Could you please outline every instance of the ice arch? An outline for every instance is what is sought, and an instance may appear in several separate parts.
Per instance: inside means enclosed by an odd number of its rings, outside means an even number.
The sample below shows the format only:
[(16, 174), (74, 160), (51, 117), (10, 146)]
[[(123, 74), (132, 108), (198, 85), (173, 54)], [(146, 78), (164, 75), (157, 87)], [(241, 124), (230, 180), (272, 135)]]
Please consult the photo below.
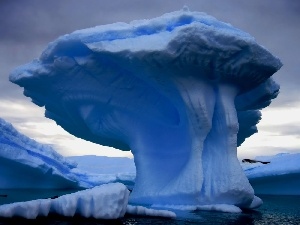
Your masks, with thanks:
[(32, 99), (35, 104), (45, 107), (45, 116), (54, 120), (66, 130), (78, 137), (97, 143), (114, 147), (123, 150), (133, 150), (137, 172), (136, 183), (130, 198), (131, 203), (147, 205), (157, 204), (174, 205), (230, 204), (242, 207), (253, 207), (254, 193), (237, 160), (236, 149), (245, 139), (257, 131), (256, 125), (260, 119), (259, 109), (265, 107), (278, 95), (279, 86), (269, 77), (281, 67), (281, 62), (260, 45), (248, 34), (205, 14), (184, 10), (167, 14), (154, 19), (112, 24), (77, 31), (59, 38), (50, 44), (39, 59), (18, 68), (11, 74), (10, 80), (24, 88), (24, 94)]

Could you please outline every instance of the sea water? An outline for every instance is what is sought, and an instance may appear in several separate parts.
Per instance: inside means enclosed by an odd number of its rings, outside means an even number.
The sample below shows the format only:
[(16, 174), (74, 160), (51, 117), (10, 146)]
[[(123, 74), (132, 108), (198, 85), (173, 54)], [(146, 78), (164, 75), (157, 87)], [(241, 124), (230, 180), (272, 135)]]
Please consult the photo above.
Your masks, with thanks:
[[(237, 214), (206, 211), (184, 212), (177, 212), (178, 217), (174, 219), (155, 218), (126, 216), (125, 218), (117, 220), (108, 220), (110, 221), (89, 219), (80, 217), (68, 218), (57, 216), (52, 216), (45, 218), (39, 218), (35, 220), (28, 220), (20, 218), (7, 219), (5, 218), (0, 218), (0, 225), (17, 224), (25, 224), (62, 225), (98, 225), (105, 224), (144, 225), (156, 224), (171, 225), (200, 224), (222, 224), (261, 225), (273, 224), (284, 225), (300, 225), (300, 196), (280, 196), (263, 195), (258, 196), (263, 199), (264, 203), (261, 207), (255, 210), (247, 210)], [(6, 204), (12, 202), (30, 200), (40, 198), (50, 198), (73, 192), (75, 190), (0, 190), (0, 196), (7, 195), (7, 197), (0, 197), (0, 204)]]

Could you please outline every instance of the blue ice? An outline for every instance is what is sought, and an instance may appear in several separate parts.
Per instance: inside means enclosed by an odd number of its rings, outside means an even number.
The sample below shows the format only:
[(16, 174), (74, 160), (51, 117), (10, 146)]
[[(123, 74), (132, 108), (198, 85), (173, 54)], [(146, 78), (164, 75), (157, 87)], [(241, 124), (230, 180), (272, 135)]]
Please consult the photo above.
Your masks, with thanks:
[(226, 204), (242, 208), (252, 208), (261, 205), (239, 163), (236, 153), (237, 146), (257, 131), (256, 125), (260, 119), (260, 109), (269, 105), (272, 99), (277, 96), (280, 87), (270, 78), (282, 66), (281, 61), (256, 42), (254, 38), (242, 31), (203, 13), (180, 10), (149, 20), (134, 21), (130, 23), (118, 23), (81, 30), (65, 35), (50, 43), (39, 59), (13, 70), (9, 80), (24, 88), (24, 95), (30, 97), (35, 104), (45, 107), (45, 116), (51, 119), (75, 136), (103, 145), (111, 146), (125, 151), (132, 150), (136, 167), (136, 181), (129, 200), (132, 204), (149, 206), (156, 205), (180, 206), (184, 205), (201, 206)]

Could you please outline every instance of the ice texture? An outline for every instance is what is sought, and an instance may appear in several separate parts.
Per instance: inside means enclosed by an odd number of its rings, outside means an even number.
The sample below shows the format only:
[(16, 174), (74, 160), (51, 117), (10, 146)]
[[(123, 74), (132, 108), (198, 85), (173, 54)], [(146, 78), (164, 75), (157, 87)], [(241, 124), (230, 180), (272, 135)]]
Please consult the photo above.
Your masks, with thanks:
[(253, 163), (255, 164), (242, 163), (245, 173), (254, 189), (256, 194), (282, 195), (300, 195), (300, 154), (294, 154), (283, 153), (273, 156), (262, 156), (256, 157), (256, 160), (270, 162), (269, 164)]
[(29, 219), (34, 219), (39, 216), (48, 216), (49, 213), (70, 217), (72, 217), (76, 214), (86, 218), (105, 219), (115, 219), (123, 217), (126, 213), (129, 194), (128, 189), (123, 184), (117, 183), (110, 184), (106, 184), (93, 188), (62, 196), (55, 199), (41, 199), (24, 202), (19, 202), (0, 206), (0, 217), (21, 217)]
[(260, 119), (260, 109), (269, 105), (272, 99), (278, 95), (279, 87), (270, 77), (282, 66), (281, 62), (263, 47), (256, 43), (255, 39), (246, 33), (203, 13), (180, 10), (149, 20), (141, 20), (128, 23), (118, 23), (81, 30), (65, 35), (50, 43), (39, 59), (18, 68), (11, 73), (10, 80), (24, 88), (24, 95), (29, 96), (36, 105), (45, 106), (45, 116), (54, 120), (66, 130), (76, 136), (99, 144), (132, 151), (136, 167), (136, 182), (130, 198), (131, 203), (141, 205), (209, 205), (224, 204), (247, 208), (251, 206), (254, 196), (254, 192), (237, 160), (236, 149), (245, 139), (257, 131), (256, 125)]

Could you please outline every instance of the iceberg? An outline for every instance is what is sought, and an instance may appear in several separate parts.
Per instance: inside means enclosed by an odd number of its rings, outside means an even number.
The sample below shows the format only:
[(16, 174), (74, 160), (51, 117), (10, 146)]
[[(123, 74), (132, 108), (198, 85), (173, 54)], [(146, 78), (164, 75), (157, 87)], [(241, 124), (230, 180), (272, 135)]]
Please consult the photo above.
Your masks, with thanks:
[(32, 188), (62, 189), (67, 188), (79, 188), (78, 180), (71, 170), (76, 167), (76, 163), (70, 160), (68, 160), (59, 154), (49, 145), (41, 144), (20, 133), (10, 124), (0, 118), (0, 189)]
[(183, 10), (169, 13), (155, 19), (134, 21), (130, 23), (118, 23), (79, 30), (61, 37), (49, 44), (40, 57), (28, 64), (16, 68), (10, 75), (10, 81), (24, 88), (24, 95), (30, 97), (35, 104), (45, 107), (45, 116), (53, 120), (67, 131), (76, 136), (92, 142), (126, 151), (132, 151), (136, 168), (136, 178), (134, 187), (129, 200), (131, 204), (147, 206), (156, 205), (231, 205), (243, 208), (253, 208), (261, 204), (254, 195), (254, 191), (244, 173), (236, 156), (236, 149), (246, 138), (257, 132), (256, 125), (261, 117), (259, 110), (269, 105), (279, 92), (279, 86), (270, 78), (282, 66), (281, 61), (257, 43), (253, 37), (242, 31), (203, 13), (191, 12), (185, 8)]
[[(56, 152), (51, 145), (41, 144), (17, 131), (11, 124), (0, 118), (0, 189), (76, 189), (89, 188), (108, 183), (117, 182), (123, 183), (131, 190), (134, 184), (135, 174), (131, 174), (127, 167), (127, 174), (120, 170), (117, 174), (117, 167), (113, 171), (109, 171), (105, 164), (101, 165), (104, 162), (97, 157), (99, 165), (94, 167), (94, 171), (89, 170), (86, 165), (93, 163), (94, 159), (87, 156), (75, 161), (77, 157), (66, 158)], [(130, 160), (121, 160), (127, 165)], [(77, 161), (79, 161), (81, 166), (78, 167)], [(95, 168), (98, 168), (97, 172), (95, 172)], [(105, 158), (108, 161), (112, 161)]]
[(259, 156), (255, 159), (264, 162), (271, 162), (267, 164), (257, 163), (250, 164), (248, 163), (242, 163), (245, 173), (254, 189), (256, 194), (281, 195), (300, 195), (300, 167), (299, 163), (300, 159), (300, 154), (295, 154), (281, 153), (274, 156)]

